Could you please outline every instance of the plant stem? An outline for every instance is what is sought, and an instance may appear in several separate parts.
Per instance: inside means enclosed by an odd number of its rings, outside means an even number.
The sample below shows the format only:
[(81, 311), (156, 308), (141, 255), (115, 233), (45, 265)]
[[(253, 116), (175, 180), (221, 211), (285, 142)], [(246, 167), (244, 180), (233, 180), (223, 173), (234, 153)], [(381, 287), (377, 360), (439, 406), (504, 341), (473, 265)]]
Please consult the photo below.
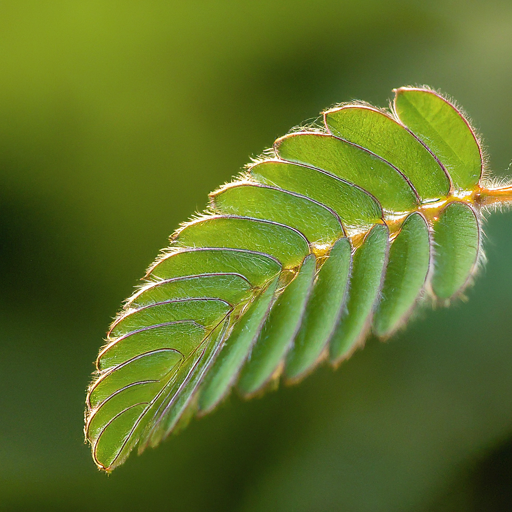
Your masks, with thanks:
[(482, 207), (488, 206), (496, 204), (512, 204), (512, 185), (506, 185), (508, 186), (492, 189), (478, 189), (474, 196), (475, 201)]

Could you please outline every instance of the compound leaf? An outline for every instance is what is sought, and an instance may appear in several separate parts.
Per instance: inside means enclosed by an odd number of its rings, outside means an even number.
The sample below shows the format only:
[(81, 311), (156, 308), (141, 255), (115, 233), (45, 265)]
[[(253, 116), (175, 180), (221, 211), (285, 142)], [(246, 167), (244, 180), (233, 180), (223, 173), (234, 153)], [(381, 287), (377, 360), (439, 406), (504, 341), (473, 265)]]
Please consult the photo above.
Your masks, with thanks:
[(263, 185), (240, 184), (225, 188), (212, 196), (214, 207), (227, 214), (239, 215), (243, 214), (254, 218), (271, 220), (294, 228), (303, 234), (309, 242), (320, 244), (332, 243), (343, 236), (343, 229), (339, 217), (331, 210), (319, 203), (306, 197), (276, 188)]
[(250, 170), (251, 176), (259, 182), (279, 187), (285, 190), (297, 193), (316, 201), (336, 212), (347, 232), (358, 232), (369, 229), (376, 223), (382, 220), (383, 214), (381, 206), (376, 199), (362, 189), (322, 170), (280, 161), (266, 161), (253, 166)]
[(347, 308), (330, 342), (330, 359), (334, 362), (338, 362), (349, 355), (364, 339), (371, 325), (371, 317), (380, 292), (389, 246), (389, 233), (387, 227), (382, 225), (376, 225), (366, 236), (361, 246), (355, 251), (352, 270)]
[(236, 324), (231, 335), (225, 344), (204, 384), (204, 388), (199, 399), (199, 407), (202, 412), (209, 412), (225, 396), (235, 382), (242, 367), (249, 355), (261, 331), (266, 318), (274, 300), (278, 281), (277, 277), (262, 294), (256, 297), (252, 303), (248, 305), (246, 311)]
[(493, 204), (512, 202), (512, 186), (493, 187), (484, 180), (480, 144), (469, 122), (453, 104), (431, 89), (406, 87), (395, 90), (394, 111), (384, 111), (359, 103), (342, 105), (324, 112), (324, 126), (316, 126), (279, 138), (274, 147), (231, 183), (212, 193), (208, 210), (173, 233), (170, 245), (147, 271), (142, 286), (127, 301), (110, 328), (106, 342), (97, 359), (94, 379), (88, 390), (85, 433), (97, 466), (108, 471), (120, 465), (135, 447), (140, 452), (186, 425), (194, 415), (208, 414), (236, 387), (244, 396), (252, 396), (278, 380), (298, 381), (325, 359), (336, 365), (362, 344), (371, 331), (384, 340), (405, 324), (421, 300), (444, 305), (463, 293), (482, 259), (481, 210)]
[(411, 213), (404, 222), (399, 233), (393, 241), (390, 249), (384, 284), (381, 297), (374, 321), (374, 333), (381, 337), (386, 337), (392, 334), (403, 322), (413, 307), (417, 299), (421, 294), (424, 287), (429, 269), (431, 244), (427, 222), (420, 213)]
[(281, 271), (282, 267), (279, 261), (269, 255), (252, 251), (229, 248), (185, 248), (166, 255), (159, 260), (151, 268), (146, 277), (156, 281), (188, 276), (192, 275), (230, 273), (242, 275), (254, 286), (261, 286)]
[(297, 267), (309, 252), (309, 245), (307, 239), (297, 230), (275, 222), (239, 216), (214, 216), (191, 223), (179, 232), (174, 241), (180, 247), (214, 247), (244, 249), (260, 252), (271, 255), (285, 267)]

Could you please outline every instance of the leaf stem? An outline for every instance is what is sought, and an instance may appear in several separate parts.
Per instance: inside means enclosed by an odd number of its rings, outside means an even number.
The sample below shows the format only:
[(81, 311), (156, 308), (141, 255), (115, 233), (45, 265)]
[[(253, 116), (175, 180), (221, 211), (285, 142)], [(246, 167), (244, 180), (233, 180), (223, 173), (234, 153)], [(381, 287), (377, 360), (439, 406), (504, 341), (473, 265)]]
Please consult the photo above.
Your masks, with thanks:
[(512, 204), (512, 185), (508, 185), (506, 186), (492, 189), (488, 189), (482, 188), (476, 190), (474, 195), (474, 199), (476, 203), (483, 207), (498, 204)]

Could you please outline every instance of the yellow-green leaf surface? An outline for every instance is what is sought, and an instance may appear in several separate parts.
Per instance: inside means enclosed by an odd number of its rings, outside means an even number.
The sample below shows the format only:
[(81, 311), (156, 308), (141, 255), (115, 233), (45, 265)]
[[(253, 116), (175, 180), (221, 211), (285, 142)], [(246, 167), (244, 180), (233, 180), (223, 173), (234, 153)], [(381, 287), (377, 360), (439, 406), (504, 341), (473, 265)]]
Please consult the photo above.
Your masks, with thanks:
[(403, 174), (386, 162), (370, 152), (362, 148), (348, 142), (329, 135), (316, 133), (299, 133), (286, 136), (276, 141), (276, 150), (281, 158), (288, 161), (301, 163), (324, 170), (338, 177), (355, 184), (373, 195), (386, 211), (401, 212), (409, 211), (417, 207), (419, 202), (415, 192)]
[(253, 303), (249, 304), (246, 311), (236, 324), (230, 337), (225, 344), (219, 356), (211, 373), (207, 379), (200, 397), (199, 406), (202, 411), (209, 411), (224, 397), (237, 378), (241, 368), (248, 357), (262, 329), (265, 320), (270, 310), (278, 282), (276, 278), (261, 295), (254, 299)]
[(470, 189), (478, 184), (482, 174), (482, 161), (480, 147), (472, 128), (456, 107), (433, 91), (413, 88), (401, 88), (396, 90), (394, 106), (397, 114), (401, 121), (419, 137), (431, 150), (444, 166), (451, 178), (454, 187), (459, 190), (466, 190)]
[(198, 298), (208, 298), (209, 297), (221, 299), (230, 304), (235, 304), (250, 293), (251, 289), (251, 285), (242, 275), (233, 273), (204, 274), (188, 276), (160, 281), (144, 288), (133, 297), (129, 304), (132, 308), (137, 308), (175, 299)]
[(129, 360), (142, 353), (150, 352), (163, 349), (171, 349), (176, 351), (185, 357), (194, 349), (206, 334), (206, 329), (192, 320), (184, 320), (161, 325), (146, 327), (125, 336), (114, 341), (102, 352), (98, 358), (98, 368), (101, 370), (113, 367)]
[(151, 422), (147, 425), (143, 434), (145, 439), (140, 448), (144, 448), (148, 443), (154, 446), (174, 428), (189, 405), (196, 406), (191, 404), (195, 391), (202, 382), (207, 371), (222, 347), (227, 327), (226, 323), (221, 323), (184, 361), (180, 367), (174, 379), (170, 381), (168, 387), (155, 403), (153, 407), (155, 411)]
[(213, 203), (215, 207), (227, 214), (239, 215), (243, 214), (254, 218), (271, 220), (295, 228), (305, 236), (310, 242), (319, 244), (333, 242), (343, 236), (343, 229), (340, 219), (333, 211), (309, 198), (271, 187), (260, 185), (242, 184), (228, 187), (213, 196)]
[(110, 331), (109, 336), (114, 337), (120, 337), (129, 333), (137, 331), (142, 326), (154, 326), (172, 322), (182, 321), (193, 318), (197, 324), (204, 326), (212, 325), (217, 323), (231, 310), (231, 306), (223, 300), (211, 298), (182, 298), (149, 305), (132, 311), (128, 310), (126, 314), (118, 318)]
[(356, 102), (325, 111), (323, 124), (283, 136), (263, 156), (253, 162), (234, 181), (211, 193), (208, 208), (174, 232), (169, 245), (149, 268), (139, 289), (127, 300), (111, 326), (96, 363), (96, 372), (87, 394), (86, 433), (97, 466), (108, 471), (123, 463), (133, 449), (144, 450), (185, 426), (195, 416), (211, 412), (235, 387), (243, 396), (254, 396), (281, 379), (296, 383), (321, 362), (337, 365), (363, 344), (370, 333), (385, 340), (406, 323), (419, 302), (446, 305), (465, 290), (481, 260), (481, 210), (487, 206), (512, 200), (512, 186), (492, 187), (482, 179), (481, 149), (470, 125), (459, 109), (440, 95), (424, 88), (397, 88), (393, 111), (385, 111)]
[(281, 271), (281, 265), (279, 261), (269, 255), (247, 250), (220, 248), (188, 248), (167, 255), (157, 262), (148, 273), (148, 277), (162, 280), (195, 275), (214, 273), (233, 273), (242, 275), (254, 286), (260, 286)]
[(254, 166), (250, 171), (252, 176), (260, 182), (279, 187), (285, 190), (291, 191), (312, 199), (324, 205), (337, 213), (346, 229), (355, 231), (368, 229), (382, 218), (382, 209), (376, 199), (362, 189), (351, 184), (324, 171), (304, 166), (290, 164), (278, 161), (267, 161)]
[(302, 260), (309, 252), (308, 240), (298, 231), (287, 226), (270, 221), (236, 216), (219, 216), (209, 218), (190, 224), (180, 232), (175, 241), (179, 246), (194, 247), (225, 247), (239, 249), (247, 249), (268, 254), (280, 261), (284, 267), (293, 267), (299, 265)]
[(318, 272), (311, 295), (307, 304), (302, 323), (286, 361), (286, 376), (291, 380), (297, 379), (308, 371), (316, 364), (330, 339), (336, 327), (343, 310), (343, 306), (347, 295), (351, 264), (351, 249), (350, 242), (345, 238), (341, 238), (334, 245), (327, 258)]
[(428, 150), (409, 132), (401, 125), (388, 115), (376, 109), (360, 106), (349, 106), (327, 111), (325, 115), (326, 124), (330, 132), (341, 138), (359, 145), (380, 156), (400, 170), (410, 181), (423, 201), (435, 201), (448, 196), (450, 189), (450, 182), (448, 176)]

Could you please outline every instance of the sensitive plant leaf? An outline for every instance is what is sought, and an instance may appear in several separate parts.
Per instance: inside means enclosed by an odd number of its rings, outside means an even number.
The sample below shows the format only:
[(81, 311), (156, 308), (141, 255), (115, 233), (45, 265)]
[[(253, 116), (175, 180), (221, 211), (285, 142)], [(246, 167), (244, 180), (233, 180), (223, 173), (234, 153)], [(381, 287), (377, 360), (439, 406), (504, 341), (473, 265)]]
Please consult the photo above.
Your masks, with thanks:
[(285, 266), (297, 266), (309, 252), (309, 244), (304, 235), (291, 227), (271, 221), (239, 216), (214, 216), (189, 224), (178, 233), (174, 240), (177, 245), (183, 247), (223, 247), (239, 249), (247, 249), (268, 254), (274, 257)]
[(173, 233), (170, 245), (147, 271), (142, 287), (127, 301), (108, 332), (107, 341), (96, 362), (97, 371), (88, 390), (85, 433), (98, 467), (109, 471), (121, 464), (135, 447), (140, 452), (185, 426), (193, 416), (208, 413), (235, 388), (246, 397), (257, 393), (282, 378), (295, 383), (325, 359), (336, 365), (364, 343), (370, 332), (384, 340), (405, 324), (420, 303), (447, 305), (466, 290), (482, 260), (482, 210), (493, 205), (512, 203), (512, 186), (492, 186), (488, 171), (484, 174), (481, 146), (472, 127), (460, 110), (441, 95), (427, 88), (397, 88), (391, 112), (358, 103), (341, 105), (324, 112), (324, 123), (277, 139), (274, 147), (231, 183), (212, 193), (208, 210)]
[(220, 350), (228, 327), (227, 319), (213, 330), (184, 362), (179, 369), (175, 377), (171, 382), (167, 391), (161, 395), (162, 399), (157, 402), (156, 412), (145, 430), (139, 450), (144, 449), (147, 444), (155, 446), (175, 427), (188, 406), (195, 406), (192, 402), (196, 389), (202, 382), (206, 373)]
[(160, 325), (173, 322), (183, 321), (194, 318), (196, 323), (203, 326), (214, 324), (222, 319), (231, 310), (231, 306), (223, 300), (210, 298), (184, 298), (158, 303), (132, 310), (128, 310), (125, 315), (118, 317), (110, 330), (109, 335), (113, 339), (136, 331), (142, 325)]
[(160, 281), (145, 286), (130, 299), (127, 304), (131, 308), (138, 309), (142, 307), (158, 304), (169, 300), (193, 298), (216, 298), (231, 304), (235, 304), (251, 293), (251, 285), (245, 277), (240, 274), (232, 273), (207, 273), (203, 274), (187, 276)]
[(247, 250), (228, 248), (200, 248), (177, 250), (165, 255), (154, 264), (147, 273), (146, 278), (155, 281), (164, 280), (195, 275), (229, 273), (242, 275), (254, 286), (262, 286), (270, 279), (280, 273), (282, 267), (279, 261), (270, 255)]
[(385, 337), (391, 335), (411, 310), (419, 297), (425, 284), (429, 270), (431, 245), (428, 225), (424, 217), (418, 213), (411, 213), (403, 223), (400, 231), (392, 243), (381, 296), (374, 320), (373, 327), (376, 336)]
[(336, 212), (342, 223), (346, 232), (359, 232), (368, 230), (376, 223), (382, 220), (383, 214), (381, 206), (376, 199), (363, 189), (322, 170), (304, 166), (290, 164), (282, 161), (270, 161), (261, 162), (250, 168), (249, 172), (256, 181), (279, 187), (285, 190), (297, 193), (316, 201)]
[(141, 354), (163, 349), (173, 349), (185, 357), (193, 350), (206, 334), (206, 328), (191, 320), (183, 320), (167, 324), (145, 327), (114, 340), (98, 356), (97, 367), (102, 370), (117, 366)]
[(231, 335), (227, 340), (214, 364), (212, 371), (206, 379), (199, 400), (199, 407), (202, 412), (207, 412), (213, 409), (221, 399), (225, 396), (236, 381), (241, 370), (262, 330), (264, 322), (270, 310), (275, 295), (278, 282), (277, 277), (271, 283), (266, 290), (256, 297), (253, 302), (247, 305), (245, 311), (234, 327)]
[(242, 184), (227, 187), (212, 196), (213, 207), (228, 213), (236, 215), (244, 214), (251, 217), (270, 220), (292, 227), (304, 234), (311, 243), (332, 243), (343, 236), (343, 228), (340, 220), (335, 213), (321, 204), (306, 197), (276, 188), (262, 185)]

